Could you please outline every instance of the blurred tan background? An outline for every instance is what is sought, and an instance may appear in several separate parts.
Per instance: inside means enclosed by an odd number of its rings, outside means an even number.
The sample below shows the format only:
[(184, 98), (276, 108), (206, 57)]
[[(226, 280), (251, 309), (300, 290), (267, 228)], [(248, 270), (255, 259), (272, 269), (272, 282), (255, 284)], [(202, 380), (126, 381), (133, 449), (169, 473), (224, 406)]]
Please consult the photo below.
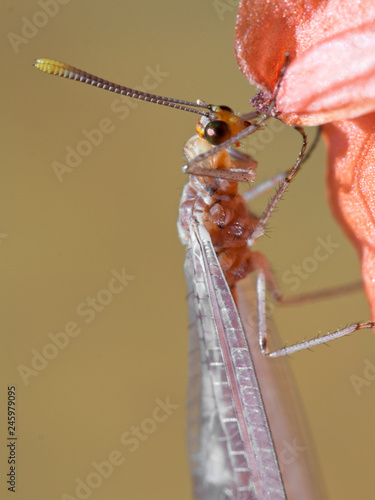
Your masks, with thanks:
[[(56, 58), (127, 86), (139, 86), (158, 67), (163, 74), (155, 86), (155, 93), (188, 100), (205, 99), (247, 113), (254, 90), (237, 68), (233, 47), (236, 8), (231, 1), (178, 3), (167, 0), (147, 3), (83, 1), (48, 4), (49, 14), (43, 14), (42, 3), (4, 0), (1, 5), (2, 131), (2, 220), (1, 227), (2, 278), (1, 383), (0, 387), (1, 431), (1, 498), (13, 498), (4, 481), (6, 472), (5, 409), (7, 385), (17, 385), (17, 498), (24, 500), (47, 500), (63, 498), (188, 500), (191, 496), (185, 445), (185, 396), (187, 376), (187, 303), (183, 271), (184, 251), (176, 232), (179, 198), (184, 184), (182, 146), (194, 132), (195, 116), (149, 104), (117, 109), (114, 95), (37, 72), (31, 65), (35, 57)], [(289, 359), (299, 386), (330, 499), (375, 498), (373, 425), (375, 382), (363, 378), (366, 358), (375, 364), (375, 338), (367, 331)], [(290, 295), (293, 291), (283, 277), (293, 275), (293, 265), (313, 266), (293, 292), (300, 293), (358, 280), (359, 272), (356, 255), (327, 209), (324, 181), (324, 147), (322, 142), (313, 158), (290, 189), (271, 222), (269, 232), (256, 246), (268, 255), (282, 289)], [(284, 341), (291, 342), (369, 318), (365, 297), (359, 292), (345, 298), (276, 311), (273, 318)], [(291, 166), (298, 152), (301, 140), (292, 130), (274, 134), (259, 156), (259, 180)], [(110, 120), (110, 130), (72, 172), (65, 172), (60, 183), (50, 164), (65, 161), (68, 146), (75, 148), (85, 137), (83, 131), (95, 130), (104, 119)], [(73, 321), (81, 332), (63, 348), (45, 347)], [(311, 261), (320, 239), (338, 244), (328, 259), (319, 263)], [(117, 465), (96, 485), (95, 465), (112, 459)], [(155, 409), (168, 399), (175, 406), (163, 422), (155, 423)], [(32, 369), (34, 352), (46, 352), (52, 358)], [(149, 434), (127, 443), (132, 428), (141, 426)], [(98, 297), (107, 304), (97, 313), (88, 303), (89, 297)], [(110, 279), (125, 267), (127, 287)], [(363, 384), (358, 395), (352, 383), (353, 376), (362, 377)], [(252, 205), (260, 213), (267, 197)], [(104, 290), (113, 285), (119, 292), (112, 296)]]

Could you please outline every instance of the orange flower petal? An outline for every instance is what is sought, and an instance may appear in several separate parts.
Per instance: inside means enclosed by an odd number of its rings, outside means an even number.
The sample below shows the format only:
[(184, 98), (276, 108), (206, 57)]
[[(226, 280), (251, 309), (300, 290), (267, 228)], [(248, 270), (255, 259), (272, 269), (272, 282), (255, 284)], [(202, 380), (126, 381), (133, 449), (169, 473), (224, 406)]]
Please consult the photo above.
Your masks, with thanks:
[(327, 144), (329, 169), (327, 178), (330, 202), (333, 212), (358, 250), (361, 261), (362, 273), (365, 289), (370, 304), (373, 320), (375, 320), (375, 198), (374, 194), (375, 178), (375, 112), (352, 120), (340, 121), (324, 125), (323, 132)]
[[(277, 99), (277, 108), (281, 115), (282, 120), (292, 124), (314, 125), (359, 116), (375, 110), (375, 21), (329, 38), (312, 47), (297, 58), (293, 62), (288, 68)], [(291, 113), (290, 117), (284, 116)]]
[(296, 0), (291, 2), (287, 0), (270, 1), (266, 0), (243, 0), (240, 5), (236, 29), (235, 50), (240, 67), (251, 82), (261, 87), (262, 93), (254, 102), (260, 110), (266, 105), (272, 95), (287, 53), (289, 51), (291, 63), (287, 69), (280, 90), (276, 110), (282, 112), (281, 119), (290, 124), (312, 125), (334, 120), (356, 116), (374, 109), (375, 25), (375, 2), (368, 0), (357, 2), (346, 0)]
[[(272, 92), (276, 84), (285, 61), (285, 56), (288, 51), (292, 59), (295, 57), (296, 50), (295, 35), (295, 27), (297, 23), (303, 16), (303, 1), (287, 5), (280, 5), (285, 2), (273, 2), (258, 0), (246, 0), (240, 2), (237, 20), (235, 38), (235, 52), (241, 70), (252, 83), (258, 86), (264, 91)], [(287, 18), (291, 19), (293, 23), (286, 23)]]
[(323, 129), (328, 148), (329, 169), (328, 174), (329, 195), (333, 212), (355, 245), (360, 255), (364, 284), (375, 321), (375, 101), (375, 2), (371, 0), (242, 0), (240, 4), (236, 30), (235, 50), (240, 67), (249, 80), (260, 87), (261, 91), (252, 102), (260, 110), (264, 110), (272, 98), (286, 54), (290, 53), (290, 63), (283, 78), (275, 107), (280, 119), (290, 124), (312, 125), (324, 123)]

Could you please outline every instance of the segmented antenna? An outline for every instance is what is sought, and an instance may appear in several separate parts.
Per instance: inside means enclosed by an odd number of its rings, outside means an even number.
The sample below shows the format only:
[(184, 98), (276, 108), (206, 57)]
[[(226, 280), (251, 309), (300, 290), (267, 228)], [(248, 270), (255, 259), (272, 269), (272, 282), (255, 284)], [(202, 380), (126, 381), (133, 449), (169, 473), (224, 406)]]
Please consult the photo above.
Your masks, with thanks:
[(210, 111), (211, 106), (202, 101), (193, 102), (165, 97), (122, 86), (108, 81), (64, 63), (55, 60), (47, 59), (35, 59), (34, 66), (42, 72), (57, 76), (74, 80), (112, 92), (134, 98), (173, 108), (191, 112), (209, 117), (209, 111), (203, 111), (195, 108), (203, 108)]

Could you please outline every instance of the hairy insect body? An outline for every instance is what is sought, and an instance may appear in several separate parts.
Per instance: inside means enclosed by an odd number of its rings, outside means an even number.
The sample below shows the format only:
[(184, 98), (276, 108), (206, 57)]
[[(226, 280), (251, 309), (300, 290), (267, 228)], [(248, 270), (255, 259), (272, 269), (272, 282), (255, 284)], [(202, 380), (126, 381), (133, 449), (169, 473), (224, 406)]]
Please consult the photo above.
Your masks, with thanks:
[[(247, 241), (258, 221), (256, 217), (249, 213), (244, 199), (238, 192), (238, 183), (212, 177), (191, 176), (183, 191), (179, 214), (178, 228), (181, 241), (186, 245), (189, 240), (189, 224), (192, 218), (201, 219), (210, 235), (215, 250), (229, 286), (233, 288), (236, 282), (254, 270), (251, 251), (247, 244)], [(207, 159), (204, 166), (215, 169), (226, 170), (238, 167), (237, 161), (230, 157), (226, 150), (222, 150)], [(209, 150), (213, 147), (204, 139), (196, 135), (191, 138), (185, 146), (184, 152), (188, 161), (193, 160), (196, 156)]]

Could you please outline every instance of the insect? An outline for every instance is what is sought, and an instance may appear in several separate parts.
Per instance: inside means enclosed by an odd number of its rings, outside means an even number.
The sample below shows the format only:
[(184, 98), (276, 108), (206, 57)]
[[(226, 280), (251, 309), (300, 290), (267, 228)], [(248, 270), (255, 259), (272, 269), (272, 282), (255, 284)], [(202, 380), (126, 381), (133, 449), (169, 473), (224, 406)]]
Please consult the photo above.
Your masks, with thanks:
[[(182, 241), (188, 245), (185, 270), (189, 286), (189, 300), (191, 327), (190, 435), (189, 439), (196, 498), (266, 498), (286, 498), (286, 488), (289, 498), (298, 498), (298, 493), (289, 493), (298, 472), (289, 473), (294, 476), (288, 480), (286, 474), (280, 472), (280, 465), (248, 344), (235, 304), (238, 300), (235, 289), (236, 282), (252, 271), (258, 271), (259, 344), (261, 353), (272, 357), (288, 354), (332, 339), (362, 328), (373, 328), (373, 323), (360, 323), (326, 336), (273, 352), (268, 350), (265, 314), (266, 280), (278, 301), (282, 299), (277, 289), (265, 258), (250, 248), (255, 240), (262, 235), (268, 220), (279, 200), (297, 173), (303, 160), (306, 148), (306, 138), (303, 130), (296, 127), (303, 139), (302, 149), (294, 166), (288, 171), (267, 208), (259, 219), (248, 212), (244, 199), (237, 192), (238, 182), (248, 182), (254, 180), (256, 163), (251, 157), (231, 147), (238, 144), (242, 138), (259, 129), (272, 114), (272, 104), (266, 113), (239, 117), (226, 106), (213, 106), (202, 101), (192, 102), (163, 97), (117, 85), (67, 65), (49, 59), (38, 59), (34, 65), (43, 72), (71, 79), (127, 96), (198, 114), (197, 135), (187, 142), (184, 150), (189, 163), (182, 170), (191, 177), (184, 191), (180, 210), (179, 231)], [(302, 472), (305, 498), (314, 488), (312, 479)]]

